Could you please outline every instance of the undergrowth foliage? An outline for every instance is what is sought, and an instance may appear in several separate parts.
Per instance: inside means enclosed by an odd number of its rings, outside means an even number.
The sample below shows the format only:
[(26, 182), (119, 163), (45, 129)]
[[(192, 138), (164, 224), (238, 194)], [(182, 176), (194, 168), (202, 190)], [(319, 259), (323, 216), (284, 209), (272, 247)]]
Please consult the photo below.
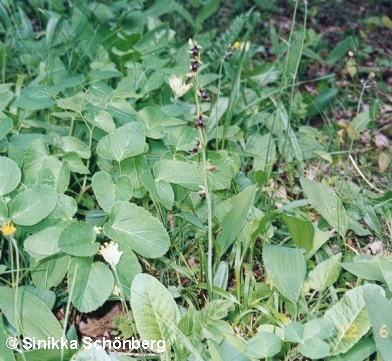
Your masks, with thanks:
[[(304, 93), (299, 83), (305, 60), (323, 61), (316, 48), (321, 36), (306, 28), (307, 2), (293, 2), (293, 25), (287, 38), (278, 35), (272, 24), (268, 31), (274, 61), (264, 62), (259, 55), (267, 49), (253, 37), (260, 15), (255, 9), (236, 17), (231, 27), (219, 35), (213, 30), (204, 30), (203, 23), (217, 14), (220, 2), (212, 0), (202, 8), (190, 9), (174, 1), (114, 1), (109, 4), (85, 0), (68, 5), (41, 1), (25, 3), (3, 1), (0, 5), (0, 52), (2, 56), (0, 94), (0, 258), (0, 353), (3, 360), (87, 359), (109, 360), (105, 350), (83, 347), (80, 325), (82, 314), (90, 314), (113, 301), (121, 305), (110, 338), (153, 340), (146, 348), (112, 347), (111, 361), (136, 357), (141, 360), (292, 360), (297, 359), (354, 360), (365, 359), (377, 351), (379, 359), (389, 360), (392, 353), (392, 322), (391, 318), (392, 264), (386, 230), (392, 230), (392, 191), (385, 185), (376, 185), (361, 169), (354, 152), (358, 136), (377, 117), (376, 102), (364, 108), (368, 89), (374, 85), (375, 73), (363, 81), (355, 116), (337, 140), (337, 131), (327, 114), (340, 91), (333, 73), (311, 81), (317, 83), (317, 94)], [(23, 345), (26, 338), (64, 340), (75, 346), (63, 349), (32, 350)], [(327, 63), (338, 63), (356, 42), (345, 40), (331, 50)], [(325, 120), (326, 131), (309, 126), (313, 116)], [(366, 252), (369, 236), (377, 240), (379, 247)], [(19, 343), (13, 352), (5, 343), (10, 336)], [(189, 41), (176, 29), (192, 29)], [(300, 24), (296, 21), (299, 10), (304, 22)]]

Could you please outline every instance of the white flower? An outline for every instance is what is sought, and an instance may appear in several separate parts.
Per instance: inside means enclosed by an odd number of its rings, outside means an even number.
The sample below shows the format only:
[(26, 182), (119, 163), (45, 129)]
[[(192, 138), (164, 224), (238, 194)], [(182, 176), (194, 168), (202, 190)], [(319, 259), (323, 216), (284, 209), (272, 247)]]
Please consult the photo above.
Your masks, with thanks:
[(183, 96), (192, 86), (193, 85), (192, 83), (184, 84), (183, 81), (183, 77), (181, 76), (177, 77), (177, 76), (173, 74), (169, 79), (169, 84), (174, 93), (176, 99)]
[(93, 228), (95, 233), (98, 235), (101, 233), (102, 229), (102, 227), (94, 226)]
[(118, 250), (119, 245), (117, 244), (112, 241), (108, 244), (106, 241), (102, 247), (101, 245), (99, 252), (104, 258), (106, 262), (107, 262), (113, 267), (114, 267), (118, 264), (123, 252)]

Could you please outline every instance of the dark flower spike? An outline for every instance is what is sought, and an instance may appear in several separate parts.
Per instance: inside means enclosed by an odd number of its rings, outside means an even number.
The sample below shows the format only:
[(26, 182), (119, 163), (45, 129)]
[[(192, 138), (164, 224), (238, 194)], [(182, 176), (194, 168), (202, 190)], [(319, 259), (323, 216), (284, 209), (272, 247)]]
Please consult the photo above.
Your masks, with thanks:
[(188, 43), (190, 48), (190, 51), (187, 51), (192, 54), (195, 59), (199, 59), (200, 55), (200, 51), (201, 47), (202, 46), (198, 45), (196, 41), (192, 41), (192, 39), (189, 39)]
[(204, 124), (205, 120), (204, 120), (202, 115), (200, 114), (197, 120), (197, 125), (198, 129), (204, 129)]
[(205, 101), (209, 101), (211, 100), (206, 94), (202, 88), (199, 89), (199, 94), (201, 98)]
[(196, 139), (196, 143), (195, 147), (191, 150), (191, 154), (195, 154), (198, 153), (200, 146), (200, 140)]

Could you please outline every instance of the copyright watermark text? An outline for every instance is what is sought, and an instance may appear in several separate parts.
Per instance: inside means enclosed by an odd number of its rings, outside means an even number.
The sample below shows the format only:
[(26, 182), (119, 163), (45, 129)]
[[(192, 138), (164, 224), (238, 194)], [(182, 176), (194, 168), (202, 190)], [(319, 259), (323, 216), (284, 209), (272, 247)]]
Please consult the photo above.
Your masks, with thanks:
[[(81, 345), (75, 340), (68, 340), (65, 338), (57, 339), (53, 337), (49, 337), (46, 339), (37, 339), (34, 337), (25, 337), (20, 340), (21, 348), (25, 350), (42, 349), (78, 349), (80, 345), (85, 349), (89, 349), (93, 348), (98, 349), (112, 349), (117, 350), (124, 349), (137, 350), (141, 348), (145, 350), (149, 349), (157, 351), (159, 353), (165, 352), (166, 347), (165, 340), (138, 340), (133, 337), (130, 339), (121, 339), (117, 338), (113, 340), (104, 337), (101, 339), (93, 340), (92, 338), (88, 337), (83, 338)], [(7, 337), (6, 344), (7, 348), (12, 350), (17, 348), (19, 344), (19, 340), (15, 337)]]

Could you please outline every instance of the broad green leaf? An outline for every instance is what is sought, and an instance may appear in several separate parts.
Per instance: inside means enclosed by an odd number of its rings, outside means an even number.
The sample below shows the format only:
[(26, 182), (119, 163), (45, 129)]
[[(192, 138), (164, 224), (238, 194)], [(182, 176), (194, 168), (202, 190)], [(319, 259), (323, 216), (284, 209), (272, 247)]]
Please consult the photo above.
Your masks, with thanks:
[(246, 346), (238, 347), (238, 345), (232, 345), (229, 341), (225, 340), (221, 342), (217, 342), (212, 339), (207, 339), (208, 345), (210, 352), (212, 360), (217, 361), (250, 361), (251, 359), (244, 354), (245, 349), (246, 351)]
[(128, 201), (132, 198), (133, 194), (133, 190), (132, 183), (129, 177), (125, 176), (121, 176), (117, 178), (115, 183), (111, 174), (101, 171), (94, 174), (92, 178), (92, 186), (98, 202), (101, 207), (106, 213), (110, 213), (110, 209), (115, 202), (120, 201)]
[(213, 285), (220, 288), (224, 290), (226, 290), (228, 282), (228, 275), (229, 271), (228, 264), (226, 261), (221, 261), (215, 273), (213, 281)]
[(113, 133), (116, 129), (115, 123), (111, 114), (104, 110), (101, 110), (101, 111), (94, 115), (90, 114), (87, 115), (86, 118), (88, 122), (94, 125), (108, 133)]
[(289, 83), (293, 82), (295, 79), (302, 54), (303, 46), (303, 31), (294, 35), (288, 49), (286, 61), (286, 76)]
[(211, 190), (217, 190), (230, 188), (231, 181), (232, 179), (232, 175), (231, 171), (222, 155), (216, 152), (207, 152), (207, 159), (208, 167), (213, 167), (209, 169), (207, 174), (210, 184)]
[(138, 114), (138, 118), (145, 127), (146, 136), (153, 139), (160, 139), (165, 135), (165, 130), (161, 124), (162, 124), (165, 119), (164, 115), (159, 107), (148, 106), (140, 110)]
[(8, 209), (6, 204), (2, 198), (0, 196), (0, 223), (1, 225), (7, 221), (8, 217)]
[(317, 115), (321, 113), (327, 109), (330, 108), (338, 92), (338, 88), (334, 88), (330, 89), (324, 89), (319, 92), (319, 93), (309, 106), (308, 109), (308, 115), (312, 117)]
[(246, 220), (248, 214), (253, 202), (255, 195), (256, 189), (256, 185), (252, 186), (244, 189), (241, 193), (236, 196), (231, 208), (225, 215), (222, 221), (221, 226), (222, 230), (219, 234), (217, 238), (217, 242), (221, 248), (221, 254), (224, 254), (227, 250), (232, 244), (237, 237), (241, 230)]
[(264, 331), (259, 331), (251, 339), (247, 341), (246, 355), (253, 358), (260, 359), (271, 357), (277, 354), (281, 350), (282, 346), (281, 340), (273, 333), (268, 332)]
[(61, 147), (65, 153), (74, 152), (84, 159), (89, 159), (91, 156), (91, 151), (88, 145), (79, 140), (78, 138), (70, 136), (66, 136), (61, 138), (62, 145)]
[[(162, 24), (146, 34), (137, 42), (133, 45), (134, 49), (143, 55), (148, 54), (152, 52), (156, 52), (161, 49), (165, 47), (168, 43), (170, 34), (169, 23), (167, 22)], [(169, 10), (168, 8), (165, 8), (165, 12)], [(155, 12), (153, 16), (158, 16)]]
[[(115, 358), (109, 356), (104, 348), (96, 346), (94, 343), (95, 340), (91, 340), (88, 338), (83, 339), (83, 345), (75, 355), (70, 359), (73, 361), (85, 361), (89, 360), (100, 361), (121, 361), (117, 357)], [(30, 360), (25, 360), (28, 361)]]
[(369, 315), (369, 317), (372, 327), (374, 340), (375, 340), (379, 352), (385, 360), (390, 359), (392, 352), (392, 304), (384, 295), (366, 290), (364, 293), (364, 298)]
[(285, 108), (282, 103), (277, 103), (277, 114), (278, 112), (280, 122), (285, 134), (287, 134), (288, 140), (286, 146), (291, 145), (291, 152), (295, 157), (299, 163), (299, 170), (303, 177), (304, 169), (304, 162), (303, 153), (297, 137), (290, 123), (287, 112)]
[(49, 108), (55, 104), (56, 104), (56, 101), (52, 99), (47, 95), (45, 93), (39, 94), (39, 88), (41, 87), (36, 87), (38, 91), (32, 96), (29, 94), (24, 94), (27, 92), (23, 91), (22, 96), (17, 100), (16, 105), (20, 107), (21, 108), (32, 111)]
[(73, 217), (76, 213), (78, 208), (77, 209), (77, 204), (74, 198), (71, 197), (63, 194), (59, 194), (58, 201), (56, 206), (49, 218), (58, 219), (62, 219), (71, 221)]
[(5, 157), (0, 157), (0, 196), (5, 195), (11, 192), (16, 189), (19, 184), (21, 180), (21, 172), (18, 166), (12, 159)]
[(347, 217), (346, 212), (339, 197), (334, 192), (332, 189), (322, 184), (303, 178), (300, 181), (304, 192), (307, 198), (311, 200), (314, 207), (326, 220), (331, 226), (337, 230), (341, 237), (345, 237), (347, 226)]
[(68, 279), (70, 294), (72, 294), (71, 299), (75, 307), (82, 312), (90, 312), (95, 310), (101, 306), (108, 298), (112, 292), (114, 281), (112, 273), (106, 265), (101, 262), (95, 262), (93, 263), (91, 258), (74, 257), (71, 262), (68, 273)]
[(25, 184), (31, 183), (35, 179), (36, 173), (40, 170), (45, 159), (50, 156), (49, 149), (47, 143), (42, 139), (34, 139), (28, 146), (24, 157), (23, 164), (23, 180)]
[(121, 175), (128, 176), (131, 180), (133, 186), (134, 198), (142, 198), (146, 194), (146, 190), (141, 179), (141, 174), (146, 171), (149, 171), (150, 169), (147, 163), (147, 158), (143, 155), (142, 155), (126, 159), (120, 163)]
[(329, 357), (327, 361), (352, 361), (365, 360), (369, 357), (376, 352), (376, 345), (374, 339), (368, 339), (364, 338), (360, 340), (355, 345), (346, 352), (335, 356)]
[(180, 126), (174, 128), (168, 135), (169, 143), (174, 146), (177, 151), (190, 151), (194, 149), (197, 143), (196, 138), (200, 137), (197, 129), (187, 126)]
[(196, 164), (185, 162), (173, 160), (162, 160), (154, 163), (154, 170), (155, 180), (158, 181), (162, 180), (167, 182), (180, 185), (188, 189), (195, 191), (199, 189), (199, 186), (205, 184)]
[(8, 348), (8, 344), (6, 343), (7, 339), (7, 335), (9, 337), (5, 332), (3, 324), (3, 319), (4, 318), (0, 317), (0, 360), (3, 361), (15, 361), (14, 355), (12, 349)]
[(376, 280), (384, 283), (385, 281), (383, 274), (380, 268), (380, 263), (378, 262), (379, 256), (364, 255), (360, 255), (353, 258), (353, 262), (345, 262), (340, 264), (342, 267), (351, 273), (360, 278), (368, 280)]
[(90, 172), (81, 159), (79, 155), (74, 152), (72, 152), (65, 154), (62, 158), (63, 162), (67, 162), (69, 166), (69, 170), (76, 173), (83, 174), (90, 174)]
[(12, 120), (11, 118), (7, 116), (3, 116), (1, 112), (0, 113), (0, 140), (7, 135), (12, 128)]
[(116, 269), (121, 285), (122, 289), (125, 293), (128, 298), (130, 297), (130, 287), (135, 276), (142, 272), (142, 268), (139, 262), (137, 257), (133, 251), (131, 247), (124, 243), (119, 246), (119, 251), (123, 252), (119, 262), (116, 267)]
[[(140, 335), (141, 339), (152, 340), (164, 340), (167, 342), (174, 342), (176, 339), (176, 334), (168, 324), (172, 324), (177, 325), (180, 319), (180, 313), (176, 304), (170, 292), (155, 278), (147, 274), (139, 274), (134, 279), (131, 286), (131, 306), (136, 325), (137, 330)], [(157, 345), (154, 345), (153, 351), (157, 351)]]
[(306, 272), (306, 261), (302, 250), (288, 247), (266, 244), (263, 248), (263, 260), (269, 277), (270, 277), (273, 284), (281, 294), (294, 303), (298, 301), (303, 284), (305, 280)]
[(28, 226), (36, 224), (48, 216), (54, 209), (57, 203), (58, 194), (52, 187), (45, 185), (29, 188), (28, 188), (23, 192), (13, 198), (9, 210), (9, 217), (15, 224)]
[(371, 326), (368, 313), (363, 295), (368, 292), (372, 294), (373, 298), (377, 294), (385, 295), (383, 289), (379, 286), (371, 284), (365, 284), (367, 285), (359, 286), (346, 292), (342, 299), (325, 312), (323, 317), (332, 323), (335, 331), (333, 336), (328, 341), (330, 348), (330, 355), (336, 355), (347, 351), (360, 340), (362, 336), (366, 334)]
[(378, 257), (378, 259), (381, 271), (386, 283), (388, 286), (390, 291), (392, 292), (392, 260), (381, 257)]
[(210, 0), (201, 7), (196, 13), (195, 24), (194, 24), (196, 31), (197, 32), (201, 30), (206, 20), (219, 10), (220, 2), (222, 1), (218, 0)]
[(146, 188), (154, 197), (158, 199), (159, 202), (163, 204), (166, 209), (171, 210), (173, 206), (174, 202), (174, 192), (170, 184), (163, 180), (156, 181), (153, 177), (149, 170), (143, 172), (140, 176), (140, 178)]
[(58, 245), (58, 240), (63, 228), (57, 227), (48, 227), (43, 230), (28, 237), (25, 239), (24, 244), (25, 250), (34, 258), (37, 260), (40, 260), (46, 257), (51, 256), (61, 251)]
[(109, 223), (104, 224), (104, 233), (111, 239), (116, 242), (125, 244), (129, 246), (136, 252), (144, 257), (153, 258), (159, 257), (165, 254), (170, 246), (169, 237), (161, 222), (144, 209), (132, 203), (124, 202), (116, 202), (110, 210), (109, 219)]
[[(17, 308), (17, 312), (15, 312), (14, 291), (11, 287), (0, 287), (0, 292), (2, 296), (0, 298), (0, 308), (7, 319), (16, 330), (21, 333), (23, 329), (23, 336), (32, 338), (34, 337), (39, 340), (44, 340), (49, 337), (53, 337), (56, 339), (60, 339), (62, 335), (62, 328), (50, 309), (45, 305), (43, 301), (28, 291), (23, 287), (19, 287), (18, 291)], [(18, 320), (16, 320), (16, 313), (18, 316)]]
[(268, 133), (269, 134), (261, 135), (256, 133), (251, 135), (248, 139), (246, 145), (244, 149), (245, 154), (254, 158), (253, 168), (256, 172), (256, 170), (262, 170), (271, 169), (276, 159), (276, 147), (272, 135)]
[(68, 269), (69, 264), (71, 260), (71, 256), (62, 253), (52, 256), (48, 257), (40, 261), (35, 263), (31, 261), (31, 275), (35, 285), (37, 287), (44, 290), (48, 290), (53, 287), (57, 287), (63, 281)]
[(99, 247), (99, 243), (95, 242), (96, 238), (96, 234), (92, 226), (85, 222), (78, 221), (71, 223), (64, 229), (62, 231), (59, 237), (58, 244), (59, 248), (66, 253), (74, 256), (85, 257), (94, 255), (98, 251)]
[(328, 65), (331, 65), (335, 63), (345, 56), (349, 51), (353, 51), (355, 54), (357, 47), (357, 42), (353, 36), (349, 36), (344, 39), (344, 40), (337, 44), (333, 50), (330, 53), (326, 61)]
[(297, 248), (305, 248), (306, 252), (310, 251), (313, 245), (313, 239), (315, 231), (314, 227), (312, 222), (308, 220), (303, 220), (290, 215), (283, 212), (283, 218), (287, 225), (291, 236)]
[(315, 359), (324, 359), (328, 354), (329, 356), (329, 347), (328, 343), (318, 338), (311, 338), (313, 339), (309, 339), (298, 345), (298, 351), (303, 355), (308, 358)]
[(311, 288), (319, 292), (322, 292), (334, 283), (338, 279), (341, 269), (339, 263), (342, 257), (342, 253), (339, 253), (324, 261), (317, 265), (314, 269), (310, 271), (307, 280), (307, 282)]
[(127, 158), (133, 157), (144, 153), (145, 149), (145, 132), (142, 124), (135, 122), (131, 122), (124, 125), (102, 138), (97, 145), (97, 152), (102, 158), (119, 162)]

